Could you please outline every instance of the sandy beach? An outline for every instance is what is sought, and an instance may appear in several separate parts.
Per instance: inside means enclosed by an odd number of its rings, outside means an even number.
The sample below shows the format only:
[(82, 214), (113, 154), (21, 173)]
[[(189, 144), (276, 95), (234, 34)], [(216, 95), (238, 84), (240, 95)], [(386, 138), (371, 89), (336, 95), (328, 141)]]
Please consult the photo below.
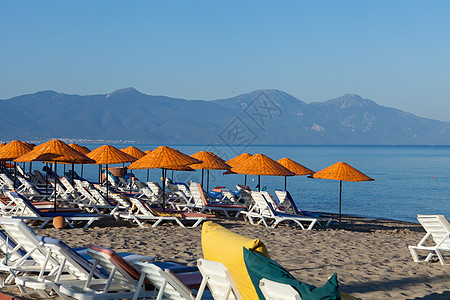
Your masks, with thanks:
[[(283, 226), (273, 229), (247, 224), (242, 220), (215, 218), (214, 221), (238, 233), (251, 237), (261, 239), (266, 245), (272, 258), (286, 268), (299, 280), (318, 286), (324, 284), (329, 276), (337, 272), (342, 291), (363, 299), (450, 299), (450, 278), (448, 266), (442, 266), (436, 259), (429, 263), (414, 263), (406, 246), (417, 244), (424, 235), (424, 231), (420, 225), (403, 222), (345, 217), (342, 229), (333, 228), (304, 231)], [(157, 261), (174, 261), (194, 266), (197, 259), (202, 257), (201, 240), (201, 228), (189, 229), (168, 224), (152, 228), (139, 228), (124, 222), (104, 221), (88, 229), (67, 229), (59, 230), (52, 228), (36, 230), (37, 234), (49, 236), (60, 239), (73, 247), (81, 247), (91, 243), (100, 246), (110, 248), (119, 252), (132, 252), (156, 257)], [(10, 287), (9, 291), (17, 295), (19, 290)]]

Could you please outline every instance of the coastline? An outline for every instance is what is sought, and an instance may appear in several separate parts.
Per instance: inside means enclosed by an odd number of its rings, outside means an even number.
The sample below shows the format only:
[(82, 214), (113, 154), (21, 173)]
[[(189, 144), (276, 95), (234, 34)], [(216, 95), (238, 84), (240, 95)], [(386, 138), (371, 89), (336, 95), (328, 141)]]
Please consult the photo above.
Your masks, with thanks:
[[(232, 219), (214, 218), (214, 222), (218, 223), (231, 230), (246, 236), (259, 239), (264, 242), (271, 256), (299, 280), (318, 286), (323, 285), (332, 274), (337, 272), (341, 290), (361, 299), (380, 299), (384, 298), (405, 299), (450, 299), (450, 277), (447, 266), (442, 266), (437, 260), (427, 263), (414, 263), (406, 246), (417, 244), (426, 233), (419, 224), (401, 221), (369, 219), (352, 216), (343, 216), (343, 228), (338, 230), (336, 225), (329, 228), (306, 231), (281, 226), (274, 229), (261, 226), (253, 226), (240, 219)], [(153, 256), (159, 261), (173, 261), (195, 266), (197, 259), (202, 258), (201, 241), (201, 227), (190, 229), (168, 224), (152, 228), (140, 228), (121, 221), (102, 221), (87, 229), (69, 229), (59, 230), (52, 228), (36, 230), (37, 234), (60, 239), (72, 247), (81, 247), (91, 244), (108, 248), (118, 252), (132, 252), (137, 254)], [(19, 296), (19, 290), (15, 288), (8, 288), (9, 292)]]

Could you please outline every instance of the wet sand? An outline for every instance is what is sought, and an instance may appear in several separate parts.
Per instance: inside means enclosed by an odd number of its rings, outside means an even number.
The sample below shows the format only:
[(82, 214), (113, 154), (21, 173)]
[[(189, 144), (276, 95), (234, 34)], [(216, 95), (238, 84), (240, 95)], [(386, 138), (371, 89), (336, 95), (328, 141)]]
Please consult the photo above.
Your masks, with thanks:
[[(334, 224), (330, 228), (307, 231), (281, 226), (274, 229), (251, 225), (241, 220), (214, 218), (216, 222), (238, 233), (254, 238), (258, 238), (265, 243), (272, 258), (286, 268), (299, 280), (318, 286), (323, 285), (329, 276), (337, 272), (340, 285), (342, 291), (363, 299), (450, 299), (450, 266), (442, 266), (437, 259), (427, 263), (417, 263), (413, 261), (407, 246), (417, 244), (425, 234), (421, 226), (413, 223), (345, 217), (341, 230)], [(140, 228), (121, 221), (102, 221), (87, 229), (65, 229), (59, 230), (52, 228), (36, 230), (37, 234), (49, 236), (60, 239), (72, 247), (80, 247), (92, 244), (112, 249), (118, 252), (132, 252), (137, 254), (154, 256), (158, 262), (168, 260), (192, 265), (196, 265), (196, 260), (202, 257), (201, 240), (201, 227), (190, 229), (168, 224), (163, 224), (155, 228)], [(15, 287), (7, 289), (18, 296), (19, 292)]]

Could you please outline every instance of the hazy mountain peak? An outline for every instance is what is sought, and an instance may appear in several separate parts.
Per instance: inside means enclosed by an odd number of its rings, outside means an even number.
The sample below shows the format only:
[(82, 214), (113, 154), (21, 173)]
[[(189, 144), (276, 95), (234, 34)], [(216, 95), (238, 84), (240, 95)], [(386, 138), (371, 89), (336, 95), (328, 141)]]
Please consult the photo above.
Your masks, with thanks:
[(112, 96), (121, 95), (138, 95), (143, 94), (137, 90), (136, 89), (132, 87), (127, 87), (129, 88), (125, 88), (119, 89), (113, 92), (106, 95), (106, 98), (108, 98)]
[(332, 99), (321, 103), (324, 105), (335, 106), (340, 108), (361, 107), (369, 105), (378, 105), (373, 101), (368, 99), (364, 99), (360, 96), (356, 94), (350, 93), (349, 94), (345, 94), (337, 98)]

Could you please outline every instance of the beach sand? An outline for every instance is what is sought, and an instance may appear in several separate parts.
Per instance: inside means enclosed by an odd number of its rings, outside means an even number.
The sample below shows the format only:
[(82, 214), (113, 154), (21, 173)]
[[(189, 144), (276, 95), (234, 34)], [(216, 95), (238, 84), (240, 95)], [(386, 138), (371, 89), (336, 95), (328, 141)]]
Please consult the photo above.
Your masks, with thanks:
[[(272, 258), (288, 270), (299, 280), (318, 286), (323, 285), (333, 273), (337, 272), (340, 285), (342, 291), (363, 299), (450, 299), (450, 266), (443, 266), (436, 260), (426, 263), (417, 263), (413, 261), (407, 246), (417, 244), (425, 233), (420, 225), (404, 222), (344, 217), (342, 230), (335, 226), (329, 229), (316, 229), (307, 231), (281, 226), (274, 229), (261, 226), (253, 226), (240, 219), (230, 219), (214, 218), (216, 222), (238, 233), (253, 238), (258, 238), (264, 242)], [(118, 252), (129, 252), (156, 257), (157, 261), (174, 261), (194, 266), (197, 259), (202, 257), (201, 240), (201, 227), (190, 229), (168, 224), (152, 228), (140, 228), (125, 222), (103, 221), (87, 229), (67, 229), (59, 230), (52, 228), (36, 230), (37, 234), (49, 236), (60, 239), (73, 247), (80, 247), (92, 244), (112, 249)], [(16, 288), (7, 288), (14, 294), (20, 294)]]

